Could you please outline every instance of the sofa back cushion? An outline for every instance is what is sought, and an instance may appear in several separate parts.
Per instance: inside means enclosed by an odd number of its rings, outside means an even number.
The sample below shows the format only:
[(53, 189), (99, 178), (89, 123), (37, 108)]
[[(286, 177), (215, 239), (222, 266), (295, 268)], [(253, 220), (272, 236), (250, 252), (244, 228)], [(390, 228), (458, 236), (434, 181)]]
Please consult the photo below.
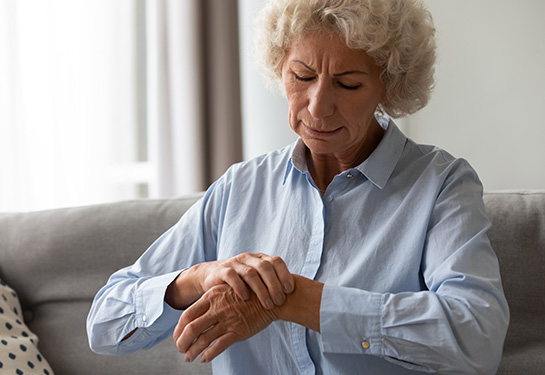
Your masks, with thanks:
[(511, 318), (504, 348), (504, 354), (498, 374), (531, 374), (545, 367), (545, 192), (497, 192), (484, 195), (487, 212), (492, 222), (492, 226), (489, 232), (490, 241), (499, 258), (504, 291), (510, 307)]
[(19, 295), (25, 321), (30, 329), (40, 338), (40, 349), (57, 375), (118, 374), (210, 374), (210, 367), (198, 364), (186, 364), (171, 341), (167, 340), (149, 351), (144, 351), (125, 357), (106, 357), (97, 355), (89, 350), (85, 323), (92, 299), (113, 272), (134, 262), (156, 238), (177, 222), (187, 208), (195, 202), (198, 195), (174, 200), (142, 200), (73, 208), (58, 209), (40, 212), (0, 214), (0, 275)]

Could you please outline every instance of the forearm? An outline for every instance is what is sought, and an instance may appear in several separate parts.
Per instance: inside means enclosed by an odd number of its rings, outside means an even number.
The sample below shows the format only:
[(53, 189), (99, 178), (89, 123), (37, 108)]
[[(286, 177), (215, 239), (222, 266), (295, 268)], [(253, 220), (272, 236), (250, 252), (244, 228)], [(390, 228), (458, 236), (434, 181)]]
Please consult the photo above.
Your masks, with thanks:
[(373, 355), (386, 358), (402, 366), (424, 371), (433, 370), (443, 373), (492, 373), (498, 362), (506, 326), (506, 316), (504, 307), (492, 295), (481, 294), (481, 299), (473, 298), (475, 291), (463, 289), (456, 293), (449, 293), (457, 298), (443, 296), (429, 291), (424, 292), (391, 294), (374, 293), (356, 289), (336, 286), (328, 286), (324, 289), (321, 310), (321, 337), (325, 353)]
[(197, 278), (196, 271), (200, 265), (197, 265), (181, 272), (171, 284), (167, 287), (164, 298), (165, 302), (174, 309), (180, 310), (184, 310), (192, 304), (203, 295), (203, 291), (199, 289), (199, 284)]
[[(114, 355), (121, 355), (128, 354), (143, 348), (148, 348), (170, 335), (170, 330), (176, 323), (181, 313), (171, 308), (163, 302), (162, 295), (176, 274), (167, 274), (162, 276), (137, 281), (129, 278), (115, 278), (99, 291), (93, 302), (87, 321), (87, 330), (91, 349), (99, 354)], [(142, 335), (135, 333), (142, 331), (146, 332)], [(129, 336), (130, 332), (135, 335)]]
[(315, 331), (320, 332), (320, 307), (323, 288), (323, 284), (319, 282), (298, 275), (294, 275), (295, 287), (293, 293), (289, 294), (284, 304), (275, 308), (275, 312), (278, 319), (299, 324)]
[[(164, 302), (168, 304), (172, 308), (178, 310), (184, 310), (197, 300), (203, 293), (199, 293), (195, 285), (194, 271), (187, 269), (189, 270), (182, 271), (168, 286), (165, 292), (164, 298)], [(138, 328), (136, 328), (123, 337), (122, 341), (129, 339), (136, 332)]]
[[(199, 289), (199, 285), (197, 277), (197, 273), (200, 265), (196, 265), (186, 270), (181, 271), (171, 283), (167, 287), (164, 294), (164, 302), (173, 309), (180, 311), (184, 310), (201, 297), (204, 292)], [(121, 341), (125, 341), (132, 337), (140, 327), (136, 327), (126, 334)]]

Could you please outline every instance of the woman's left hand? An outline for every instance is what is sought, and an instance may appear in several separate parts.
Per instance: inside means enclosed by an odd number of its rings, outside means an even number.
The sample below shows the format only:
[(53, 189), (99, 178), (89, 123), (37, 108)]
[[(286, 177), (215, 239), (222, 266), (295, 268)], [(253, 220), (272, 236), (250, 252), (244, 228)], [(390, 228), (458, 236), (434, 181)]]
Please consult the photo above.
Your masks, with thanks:
[(264, 308), (254, 293), (246, 301), (239, 297), (230, 286), (223, 284), (209, 289), (204, 295), (183, 313), (174, 331), (173, 338), (179, 351), (185, 354), (185, 362), (191, 362), (202, 352), (201, 362), (209, 362), (233, 344), (249, 338), (264, 329), (272, 322), (278, 319), (274, 310), (268, 310)]

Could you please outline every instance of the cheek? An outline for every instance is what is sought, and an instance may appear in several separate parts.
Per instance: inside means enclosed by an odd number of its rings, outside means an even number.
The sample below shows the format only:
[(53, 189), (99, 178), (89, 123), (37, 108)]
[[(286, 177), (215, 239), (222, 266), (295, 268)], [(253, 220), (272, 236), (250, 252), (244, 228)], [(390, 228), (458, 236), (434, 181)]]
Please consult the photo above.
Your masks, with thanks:
[(298, 121), (298, 117), (296, 112), (289, 106), (288, 109), (288, 120), (290, 127), (293, 131), (297, 133)]
[(292, 92), (286, 92), (287, 101), (288, 105), (288, 110), (290, 121), (297, 118), (305, 107), (304, 97), (299, 93), (291, 91)]
[(369, 123), (373, 121), (376, 108), (373, 104), (369, 105), (361, 105), (361, 102), (356, 103), (352, 103), (349, 101), (345, 101), (337, 107), (340, 115), (344, 120), (347, 127), (357, 132), (366, 131), (369, 125)]

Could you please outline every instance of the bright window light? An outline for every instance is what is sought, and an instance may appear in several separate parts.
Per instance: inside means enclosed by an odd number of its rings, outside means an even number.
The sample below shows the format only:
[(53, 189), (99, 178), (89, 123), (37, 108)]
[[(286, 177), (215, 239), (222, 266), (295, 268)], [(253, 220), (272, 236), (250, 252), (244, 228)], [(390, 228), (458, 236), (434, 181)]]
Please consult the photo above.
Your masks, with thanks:
[(2, 0), (0, 7), (0, 211), (18, 211), (37, 210), (144, 197), (151, 173), (146, 162), (144, 132), (142, 125), (146, 115), (139, 112), (143, 77), (139, 76), (140, 69), (137, 13), (140, 2), (129, 0)]

